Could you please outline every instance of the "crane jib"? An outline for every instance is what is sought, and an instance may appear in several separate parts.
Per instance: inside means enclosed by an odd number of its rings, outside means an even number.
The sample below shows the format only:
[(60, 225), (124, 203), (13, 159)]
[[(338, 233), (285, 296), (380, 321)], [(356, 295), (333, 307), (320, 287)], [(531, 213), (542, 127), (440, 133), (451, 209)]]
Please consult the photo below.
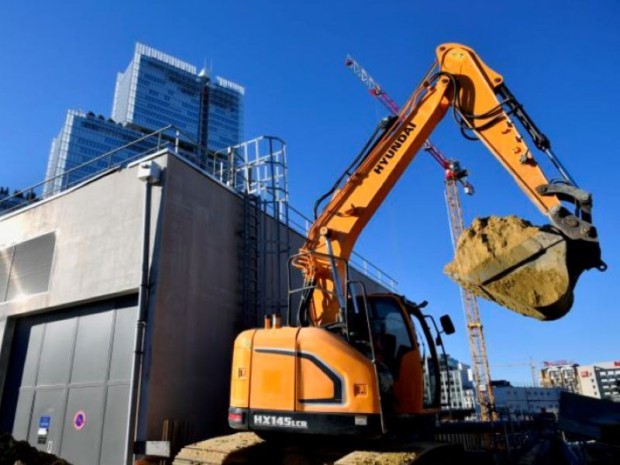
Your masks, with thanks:
[(403, 129), (400, 135), (396, 139), (385, 154), (379, 161), (373, 170), (376, 174), (380, 174), (391, 159), (395, 156), (396, 152), (400, 149), (402, 145), (407, 139), (410, 133), (412, 133), (416, 127), (416, 125), (410, 122), (403, 128)]

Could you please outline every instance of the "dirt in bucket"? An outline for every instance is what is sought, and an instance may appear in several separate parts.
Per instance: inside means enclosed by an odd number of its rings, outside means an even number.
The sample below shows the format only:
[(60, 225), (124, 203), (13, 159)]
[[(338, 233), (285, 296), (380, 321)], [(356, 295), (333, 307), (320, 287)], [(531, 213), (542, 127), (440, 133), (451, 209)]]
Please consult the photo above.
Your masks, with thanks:
[(555, 319), (566, 313), (572, 304), (572, 291), (566, 263), (566, 242), (560, 234), (548, 228), (540, 228), (516, 216), (500, 217), (477, 218), (463, 233), (458, 241), (454, 260), (445, 267), (444, 271), (455, 281), (476, 295), (494, 301), (500, 305), (524, 315), (544, 320)]

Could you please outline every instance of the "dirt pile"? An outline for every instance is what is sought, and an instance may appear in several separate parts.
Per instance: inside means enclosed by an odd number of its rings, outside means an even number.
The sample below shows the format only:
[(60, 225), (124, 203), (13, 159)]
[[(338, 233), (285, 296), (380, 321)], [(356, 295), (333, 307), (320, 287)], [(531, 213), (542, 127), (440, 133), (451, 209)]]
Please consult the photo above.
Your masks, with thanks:
[(16, 440), (9, 434), (0, 434), (0, 465), (70, 465), (69, 463), (53, 455), (42, 452), (31, 446), (25, 441), (20, 441)]
[(476, 295), (483, 297), (521, 314), (543, 320), (552, 320), (561, 317), (570, 309), (573, 300), (572, 289), (566, 262), (566, 241), (559, 233), (549, 228), (539, 228), (526, 221), (515, 216), (500, 217), (477, 218), (469, 228), (464, 231), (458, 241), (454, 260), (445, 267), (444, 272), (459, 284)]
[(246, 433), (238, 433), (210, 439), (184, 447), (174, 459), (173, 465), (207, 465), (227, 463), (262, 463), (261, 459), (264, 453), (264, 441), (255, 434), (248, 432)]
[(356, 451), (349, 454), (336, 462), (334, 465), (404, 465), (413, 464), (418, 454), (411, 452), (384, 452), (362, 451)]

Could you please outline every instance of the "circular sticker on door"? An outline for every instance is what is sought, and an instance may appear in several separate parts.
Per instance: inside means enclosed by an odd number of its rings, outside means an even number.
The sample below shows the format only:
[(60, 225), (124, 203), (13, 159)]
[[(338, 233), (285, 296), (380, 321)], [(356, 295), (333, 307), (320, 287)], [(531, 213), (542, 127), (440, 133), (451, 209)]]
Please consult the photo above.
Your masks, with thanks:
[(85, 427), (86, 423), (86, 414), (84, 411), (80, 410), (74, 415), (73, 424), (74, 428), (77, 430), (81, 430)]

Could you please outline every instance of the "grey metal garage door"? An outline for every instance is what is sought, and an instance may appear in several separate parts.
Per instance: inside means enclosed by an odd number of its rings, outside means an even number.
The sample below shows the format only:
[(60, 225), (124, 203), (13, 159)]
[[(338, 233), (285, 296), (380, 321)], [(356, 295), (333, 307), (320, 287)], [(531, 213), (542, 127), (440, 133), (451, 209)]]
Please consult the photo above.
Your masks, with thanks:
[(2, 406), (3, 414), (13, 412), (13, 433), (15, 437), (27, 440), (40, 449), (56, 454), (77, 465), (117, 465), (123, 462), (123, 447), (126, 436), (127, 407), (135, 325), (137, 315), (136, 298), (132, 297), (72, 309), (61, 313), (57, 312), (22, 319), (17, 322)]

